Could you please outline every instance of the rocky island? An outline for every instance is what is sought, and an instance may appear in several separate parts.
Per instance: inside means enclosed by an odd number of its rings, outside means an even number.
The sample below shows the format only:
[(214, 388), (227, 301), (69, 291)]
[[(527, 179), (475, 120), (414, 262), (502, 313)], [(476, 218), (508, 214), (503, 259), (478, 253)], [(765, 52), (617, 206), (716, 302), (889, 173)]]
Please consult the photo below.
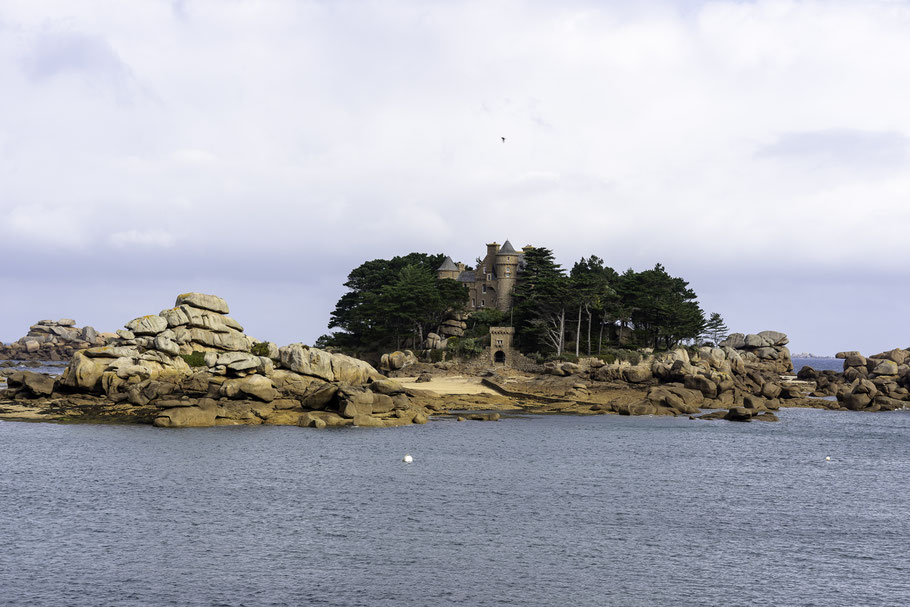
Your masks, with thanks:
[[(146, 423), (161, 427), (196, 427), (247, 424), (291, 425), (317, 428), (349, 426), (387, 427), (426, 423), (431, 416), (450, 415), (459, 419), (498, 419), (500, 413), (662, 415), (683, 415), (704, 419), (775, 421), (777, 408), (795, 406), (872, 411), (903, 409), (910, 400), (910, 351), (898, 349), (866, 358), (856, 352), (840, 353), (845, 369), (842, 373), (804, 368), (794, 377), (785, 334), (774, 331), (730, 335), (716, 347), (680, 348), (657, 354), (647, 352), (637, 361), (585, 357), (575, 362), (554, 361), (541, 365), (494, 366), (482, 361), (429, 363), (409, 350), (383, 354), (378, 370), (363, 360), (295, 343), (282, 347), (247, 336), (221, 297), (199, 293), (180, 294), (172, 308), (133, 319), (114, 334), (98, 336), (73, 353), (60, 378), (24, 370), (5, 370), (8, 388), (0, 392), (0, 419), (23, 420)], [(70, 334), (68, 321), (33, 325), (29, 334)]]
[(0, 344), (0, 360), (61, 361), (68, 360), (77, 350), (106, 344), (108, 340), (115, 338), (116, 334), (100, 333), (90, 326), (77, 327), (74, 319), (61, 319), (56, 321), (52, 320), (41, 320), (30, 327), (26, 335), (11, 344)]
[(173, 308), (131, 320), (104, 345), (77, 350), (59, 379), (27, 371), (5, 371), (8, 388), (0, 394), (0, 419), (135, 422), (167, 427), (261, 424), (325, 427), (350, 425), (384, 427), (427, 422), (428, 410), (413, 403), (399, 383), (386, 378), (364, 361), (298, 344), (281, 347), (246, 336), (241, 325), (228, 315), (228, 304), (219, 297), (198, 292), (179, 295)]

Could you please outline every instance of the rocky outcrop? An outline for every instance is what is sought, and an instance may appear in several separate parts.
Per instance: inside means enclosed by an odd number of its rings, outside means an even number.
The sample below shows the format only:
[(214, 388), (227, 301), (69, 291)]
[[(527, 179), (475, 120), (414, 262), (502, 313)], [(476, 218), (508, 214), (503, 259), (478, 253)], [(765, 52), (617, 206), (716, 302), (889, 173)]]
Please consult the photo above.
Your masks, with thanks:
[(451, 313), (439, 326), (436, 333), (441, 336), (443, 341), (450, 337), (462, 337), (467, 327), (466, 319), (468, 315), (461, 313)]
[(404, 351), (397, 351), (390, 353), (383, 354), (380, 360), (380, 369), (387, 372), (395, 372), (417, 364), (418, 360), (412, 351), (406, 350)]
[(50, 407), (66, 407), (73, 397), (88, 398), (91, 415), (148, 422), (160, 427), (189, 427), (244, 424), (297, 425), (319, 427), (354, 425), (380, 427), (427, 422), (427, 409), (414, 405), (401, 385), (385, 378), (364, 361), (295, 343), (281, 348), (244, 335), (242, 326), (229, 316), (227, 302), (211, 294), (189, 293), (178, 296), (175, 306), (156, 315), (141, 316), (128, 322), (107, 345), (87, 348), (75, 352), (59, 381), (11, 375), (5, 398), (58, 400)]
[(732, 334), (719, 344), (720, 348), (728, 348), (736, 350), (746, 365), (758, 365), (766, 369), (772, 370), (780, 373), (789, 372), (793, 370), (790, 352), (786, 345), (789, 341), (786, 334), (776, 331), (763, 331), (756, 334), (746, 334), (736, 333)]
[(805, 368), (800, 371), (800, 375), (816, 382), (817, 386), (823, 386), (829, 393), (834, 392), (838, 402), (847, 409), (861, 411), (888, 411), (898, 409), (910, 408), (910, 349), (895, 348), (891, 350), (868, 356), (863, 355), (857, 351), (839, 352), (836, 356), (844, 361), (842, 374), (835, 374), (831, 372), (817, 372), (810, 368)]
[(447, 339), (434, 332), (430, 332), (424, 340), (423, 347), (426, 350), (446, 350), (448, 343)]
[(85, 348), (104, 345), (114, 335), (98, 333), (92, 326), (77, 327), (74, 319), (62, 319), (58, 320), (41, 320), (30, 327), (27, 335), (10, 344), (0, 344), (0, 359), (23, 360), (62, 361), (71, 357), (75, 351)]
[[(786, 334), (774, 331), (764, 331), (757, 334), (733, 334), (718, 347), (679, 348), (670, 352), (648, 355), (638, 362), (616, 360), (610, 363), (594, 358), (581, 358), (576, 363), (555, 361), (544, 364), (545, 373), (563, 377), (577, 375), (595, 382), (618, 382), (647, 389), (646, 396), (638, 401), (623, 403), (616, 412), (633, 415), (674, 415), (699, 413), (702, 408), (730, 410), (739, 407), (751, 411), (750, 418), (767, 411), (776, 409), (786, 403), (804, 400), (811, 386), (806, 383), (782, 378), (781, 373), (792, 369)], [(772, 420), (773, 415), (767, 415), (763, 420)]]

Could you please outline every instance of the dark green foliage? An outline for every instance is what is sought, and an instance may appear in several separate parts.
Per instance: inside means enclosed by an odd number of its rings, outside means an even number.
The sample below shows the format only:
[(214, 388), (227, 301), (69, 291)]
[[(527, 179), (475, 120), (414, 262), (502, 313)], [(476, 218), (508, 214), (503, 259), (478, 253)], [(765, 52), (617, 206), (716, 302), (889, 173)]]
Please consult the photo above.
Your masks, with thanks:
[(555, 350), (557, 355), (562, 354), (566, 306), (569, 296), (570, 285), (568, 279), (559, 265), (555, 263), (552, 251), (546, 248), (527, 248), (524, 257), (525, 267), (519, 275), (513, 293), (513, 316), (517, 336), (524, 351), (540, 351)]
[[(701, 333), (705, 324), (704, 314), (698, 305), (695, 294), (683, 279), (670, 276), (660, 264), (643, 272), (628, 271), (620, 275), (595, 256), (583, 258), (575, 264), (567, 278), (555, 262), (551, 251), (544, 248), (526, 250), (525, 257), (527, 267), (519, 276), (513, 296), (513, 314), (520, 347), (523, 351), (554, 352), (559, 356), (565, 353), (567, 343), (577, 355), (602, 353), (605, 343), (623, 344), (660, 349), (672, 348), (684, 340), (696, 339)], [(631, 335), (631, 341), (620, 341), (620, 335)], [(617, 359), (615, 351), (611, 358)]]
[(184, 354), (180, 355), (183, 359), (189, 366), (194, 368), (207, 366), (204, 357), (205, 353), (201, 351), (195, 351), (190, 354)]
[(445, 355), (445, 350), (430, 350), (429, 355), (430, 362), (436, 363), (444, 361)]
[(656, 264), (653, 269), (637, 273), (630, 269), (619, 278), (617, 288), (623, 308), (627, 310), (639, 345), (669, 349), (684, 339), (694, 339), (702, 332), (705, 321), (703, 313), (696, 300), (696, 295), (683, 279), (670, 276), (661, 264)]
[(259, 343), (255, 344), (251, 347), (251, 353), (256, 356), (265, 357), (269, 356), (269, 350), (268, 343), (264, 342)]
[(502, 326), (505, 319), (504, 313), (495, 308), (486, 308), (471, 313), (467, 321), (468, 328), (465, 334), (466, 337), (483, 337), (489, 334), (489, 330), (491, 326)]
[(710, 314), (710, 316), (704, 326), (704, 331), (703, 335), (715, 346), (729, 335), (729, 330), (720, 314), (715, 312)]
[(320, 338), (320, 345), (356, 349), (380, 350), (399, 349), (405, 341), (410, 340), (412, 347), (418, 347), (427, 332), (435, 329), (448, 309), (462, 309), (468, 298), (467, 289), (455, 280), (436, 280), (436, 270), (445, 256), (412, 253), (403, 257), (396, 257), (390, 260), (379, 259), (366, 262), (351, 272), (345, 285), (349, 290), (339, 300), (331, 316), (329, 327), (342, 330), (331, 335)]
[(317, 338), (314, 344), (314, 347), (320, 349), (327, 349), (333, 347), (336, 339), (336, 335), (330, 334), (324, 334)]
[[(603, 340), (603, 334), (607, 319), (615, 318), (618, 306), (619, 298), (613, 286), (617, 282), (618, 275), (612, 268), (605, 266), (603, 260), (593, 255), (587, 259), (583, 258), (574, 265), (570, 273), (570, 280), (574, 305), (577, 309), (577, 319), (581, 319), (585, 326), (586, 331), (582, 333), (576, 321), (576, 352), (581, 353), (581, 343), (585, 344), (585, 350), (588, 355), (601, 351)], [(597, 335), (597, 349), (593, 348), (593, 332), (595, 315), (600, 319)]]
[(480, 354), (484, 351), (485, 344), (483, 338), (472, 338), (468, 337), (462, 338), (453, 337), (448, 340), (447, 345), (447, 351), (453, 356), (461, 358), (473, 358)]

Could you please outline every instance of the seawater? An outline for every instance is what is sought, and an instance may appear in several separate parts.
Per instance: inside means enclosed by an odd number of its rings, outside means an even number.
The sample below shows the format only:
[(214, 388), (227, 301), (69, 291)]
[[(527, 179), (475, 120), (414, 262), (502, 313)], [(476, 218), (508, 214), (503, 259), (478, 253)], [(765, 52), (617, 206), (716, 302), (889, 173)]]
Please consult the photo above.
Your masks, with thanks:
[(13, 360), (13, 361), (2, 360), (5, 366), (0, 366), (0, 389), (6, 388), (5, 373), (16, 371), (28, 371), (58, 376), (62, 374), (66, 366), (68, 361), (38, 361), (34, 362)]
[(798, 372), (804, 366), (809, 366), (818, 371), (827, 370), (832, 370), (840, 372), (844, 370), (842, 359), (832, 358), (812, 358), (792, 357), (793, 371)]
[(910, 412), (872, 413), (782, 409), (779, 423), (737, 423), (680, 418), (539, 416), (488, 422), (439, 421), (404, 428), (316, 430), (291, 427), (242, 427), (168, 430), (142, 426), (0, 423), (0, 605), (109, 605), (365, 605), (897, 605), (910, 603), (910, 520), (907, 497), (910, 480)]

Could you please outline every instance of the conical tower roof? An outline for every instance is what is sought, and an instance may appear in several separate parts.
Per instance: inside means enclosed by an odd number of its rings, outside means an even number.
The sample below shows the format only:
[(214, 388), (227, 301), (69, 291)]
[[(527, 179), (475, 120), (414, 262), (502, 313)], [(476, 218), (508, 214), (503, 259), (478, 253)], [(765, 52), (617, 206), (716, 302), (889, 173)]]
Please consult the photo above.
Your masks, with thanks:
[(517, 253), (511, 244), (508, 239), (507, 239), (497, 254), (500, 255), (513, 254)]
[(458, 268), (450, 256), (447, 256), (443, 262), (437, 270), (438, 271), (458, 271)]

